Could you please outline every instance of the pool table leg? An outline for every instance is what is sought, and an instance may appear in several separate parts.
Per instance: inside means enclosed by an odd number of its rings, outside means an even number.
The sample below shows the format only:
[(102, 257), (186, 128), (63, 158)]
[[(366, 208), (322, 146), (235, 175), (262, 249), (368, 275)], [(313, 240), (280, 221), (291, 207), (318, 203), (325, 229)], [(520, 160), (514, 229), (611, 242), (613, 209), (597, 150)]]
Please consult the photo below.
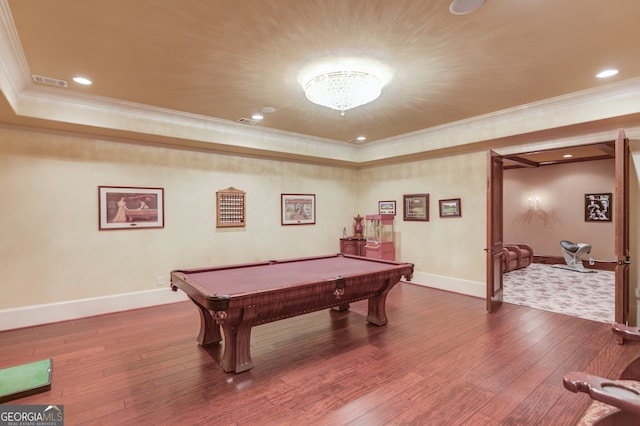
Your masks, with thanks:
[(254, 323), (257, 313), (255, 305), (246, 307), (229, 313), (229, 315), (221, 325), (225, 340), (223, 355), (220, 364), (225, 372), (233, 372), (238, 373), (249, 370), (253, 367), (250, 351), (250, 343), (251, 329)]
[(387, 295), (393, 286), (394, 285), (389, 286), (388, 283), (383, 290), (380, 295), (370, 297), (368, 300), (368, 310), (367, 321), (373, 324), (378, 326), (382, 326), (388, 323), (388, 320), (386, 314), (386, 303)]
[(197, 306), (200, 316), (200, 331), (197, 340), (200, 345), (203, 346), (219, 343), (222, 339), (219, 326), (214, 318), (207, 308), (204, 307), (192, 299), (193, 303)]

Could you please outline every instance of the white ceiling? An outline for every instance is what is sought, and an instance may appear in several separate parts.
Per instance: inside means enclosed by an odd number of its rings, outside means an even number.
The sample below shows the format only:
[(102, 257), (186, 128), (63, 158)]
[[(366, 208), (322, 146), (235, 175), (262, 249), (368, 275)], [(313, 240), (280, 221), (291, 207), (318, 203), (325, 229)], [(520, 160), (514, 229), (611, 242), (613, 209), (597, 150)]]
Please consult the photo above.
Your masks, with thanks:
[[(602, 97), (611, 88), (616, 95), (640, 88), (640, 0), (488, 0), (472, 15), (452, 15), (447, 0), (58, 0), (0, 0), (2, 66), (0, 83), (6, 102), (0, 104), (0, 122), (119, 136), (121, 131), (134, 138), (163, 143), (162, 137), (194, 147), (213, 142), (217, 149), (256, 151), (257, 146), (243, 146), (243, 132), (263, 132), (267, 150), (297, 155), (291, 141), (304, 140), (304, 156), (344, 157), (345, 162), (356, 161), (359, 154), (348, 151), (316, 153), (309, 143), (347, 143), (360, 135), (392, 147), (399, 141), (430, 129), (449, 129), (452, 124), (510, 112), (525, 120), (524, 115), (552, 102), (590, 100), (585, 93)], [(390, 65), (395, 74), (378, 100), (340, 116), (338, 112), (309, 103), (297, 81), (297, 72), (311, 60), (339, 55), (368, 56)], [(612, 126), (637, 121), (640, 106), (628, 105), (610, 115), (603, 113), (584, 120), (592, 126), (613, 120)], [(171, 114), (159, 124), (136, 125), (110, 113), (146, 120), (150, 114)], [(236, 121), (266, 107), (276, 109), (257, 125), (247, 125)], [(522, 133), (581, 124), (569, 121), (523, 126)], [(68, 88), (58, 88), (32, 82), (32, 74), (68, 81)], [(609, 67), (619, 68), (620, 74), (608, 80), (595, 79), (595, 73)], [(93, 79), (94, 85), (84, 87), (71, 81), (77, 74)], [(467, 143), (509, 136), (496, 131)], [(208, 141), (202, 129), (213, 123), (217, 130)], [(369, 153), (368, 162), (389, 154)], [(417, 146), (399, 156), (418, 152), (425, 147)], [(182, 130), (171, 132), (164, 128), (171, 125)]]

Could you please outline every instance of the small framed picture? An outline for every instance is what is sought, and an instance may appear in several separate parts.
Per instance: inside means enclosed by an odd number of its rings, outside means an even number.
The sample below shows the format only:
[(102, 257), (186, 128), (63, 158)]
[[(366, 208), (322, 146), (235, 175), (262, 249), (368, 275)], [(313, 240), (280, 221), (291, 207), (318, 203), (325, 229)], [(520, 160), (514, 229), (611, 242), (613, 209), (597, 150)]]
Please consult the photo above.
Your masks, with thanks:
[(396, 201), (379, 201), (378, 204), (378, 214), (388, 214), (395, 215), (396, 213)]
[(593, 194), (585, 194), (585, 221), (590, 222), (612, 222), (612, 203), (613, 193), (595, 193)]
[(299, 225), (316, 224), (315, 215), (316, 211), (315, 202), (315, 194), (281, 194), (281, 225)]
[(439, 207), (440, 217), (443, 218), (461, 217), (461, 201), (459, 197), (454, 199), (447, 199), (439, 200)]
[(116, 187), (110, 186), (98, 186), (99, 202), (99, 230), (127, 229), (164, 228), (164, 207), (163, 188)]
[(404, 214), (403, 221), (429, 221), (429, 194), (410, 194), (406, 195), (403, 195)]

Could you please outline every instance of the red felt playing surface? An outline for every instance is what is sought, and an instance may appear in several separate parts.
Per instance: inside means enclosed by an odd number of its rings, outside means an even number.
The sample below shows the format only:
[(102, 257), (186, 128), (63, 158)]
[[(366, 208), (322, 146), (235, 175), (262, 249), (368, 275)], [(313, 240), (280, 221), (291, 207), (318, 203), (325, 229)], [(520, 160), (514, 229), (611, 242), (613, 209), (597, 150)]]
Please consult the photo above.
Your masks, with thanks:
[(270, 264), (263, 264), (247, 265), (230, 268), (211, 269), (185, 273), (187, 279), (194, 282), (215, 295), (223, 294), (227, 295), (240, 294), (248, 292), (257, 292), (298, 285), (311, 282), (332, 280), (339, 276), (346, 277), (353, 274), (369, 273), (388, 268), (388, 264), (367, 259), (361, 259), (338, 256), (323, 258), (314, 258), (307, 260), (284, 261)]

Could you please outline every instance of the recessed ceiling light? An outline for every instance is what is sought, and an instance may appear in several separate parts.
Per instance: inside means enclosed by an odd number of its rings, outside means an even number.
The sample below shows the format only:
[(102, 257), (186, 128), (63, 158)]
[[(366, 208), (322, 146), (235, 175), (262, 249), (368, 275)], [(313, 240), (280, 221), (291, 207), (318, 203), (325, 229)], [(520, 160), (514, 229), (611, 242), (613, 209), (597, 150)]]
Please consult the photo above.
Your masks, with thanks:
[(367, 138), (364, 136), (359, 136), (355, 139), (358, 141), (365, 141)]
[(75, 77), (74, 76), (73, 81), (79, 84), (86, 85), (91, 85), (92, 83), (92, 81), (84, 77)]
[(261, 120), (265, 117), (263, 115), (258, 113), (254, 113), (251, 117), (252, 119), (257, 120)]
[(268, 114), (273, 113), (276, 111), (276, 108), (267, 106), (262, 108), (261, 107), (261, 112), (264, 113)]
[(474, 12), (484, 4), (484, 0), (453, 0), (450, 5), (449, 9), (452, 14), (461, 15), (468, 14)]
[(619, 71), (616, 69), (608, 69), (602, 71), (597, 74), (596, 75), (597, 78), (605, 78), (613, 76), (618, 74)]
[(563, 158), (571, 158), (574, 156), (571, 154), (565, 154), (564, 153)]

